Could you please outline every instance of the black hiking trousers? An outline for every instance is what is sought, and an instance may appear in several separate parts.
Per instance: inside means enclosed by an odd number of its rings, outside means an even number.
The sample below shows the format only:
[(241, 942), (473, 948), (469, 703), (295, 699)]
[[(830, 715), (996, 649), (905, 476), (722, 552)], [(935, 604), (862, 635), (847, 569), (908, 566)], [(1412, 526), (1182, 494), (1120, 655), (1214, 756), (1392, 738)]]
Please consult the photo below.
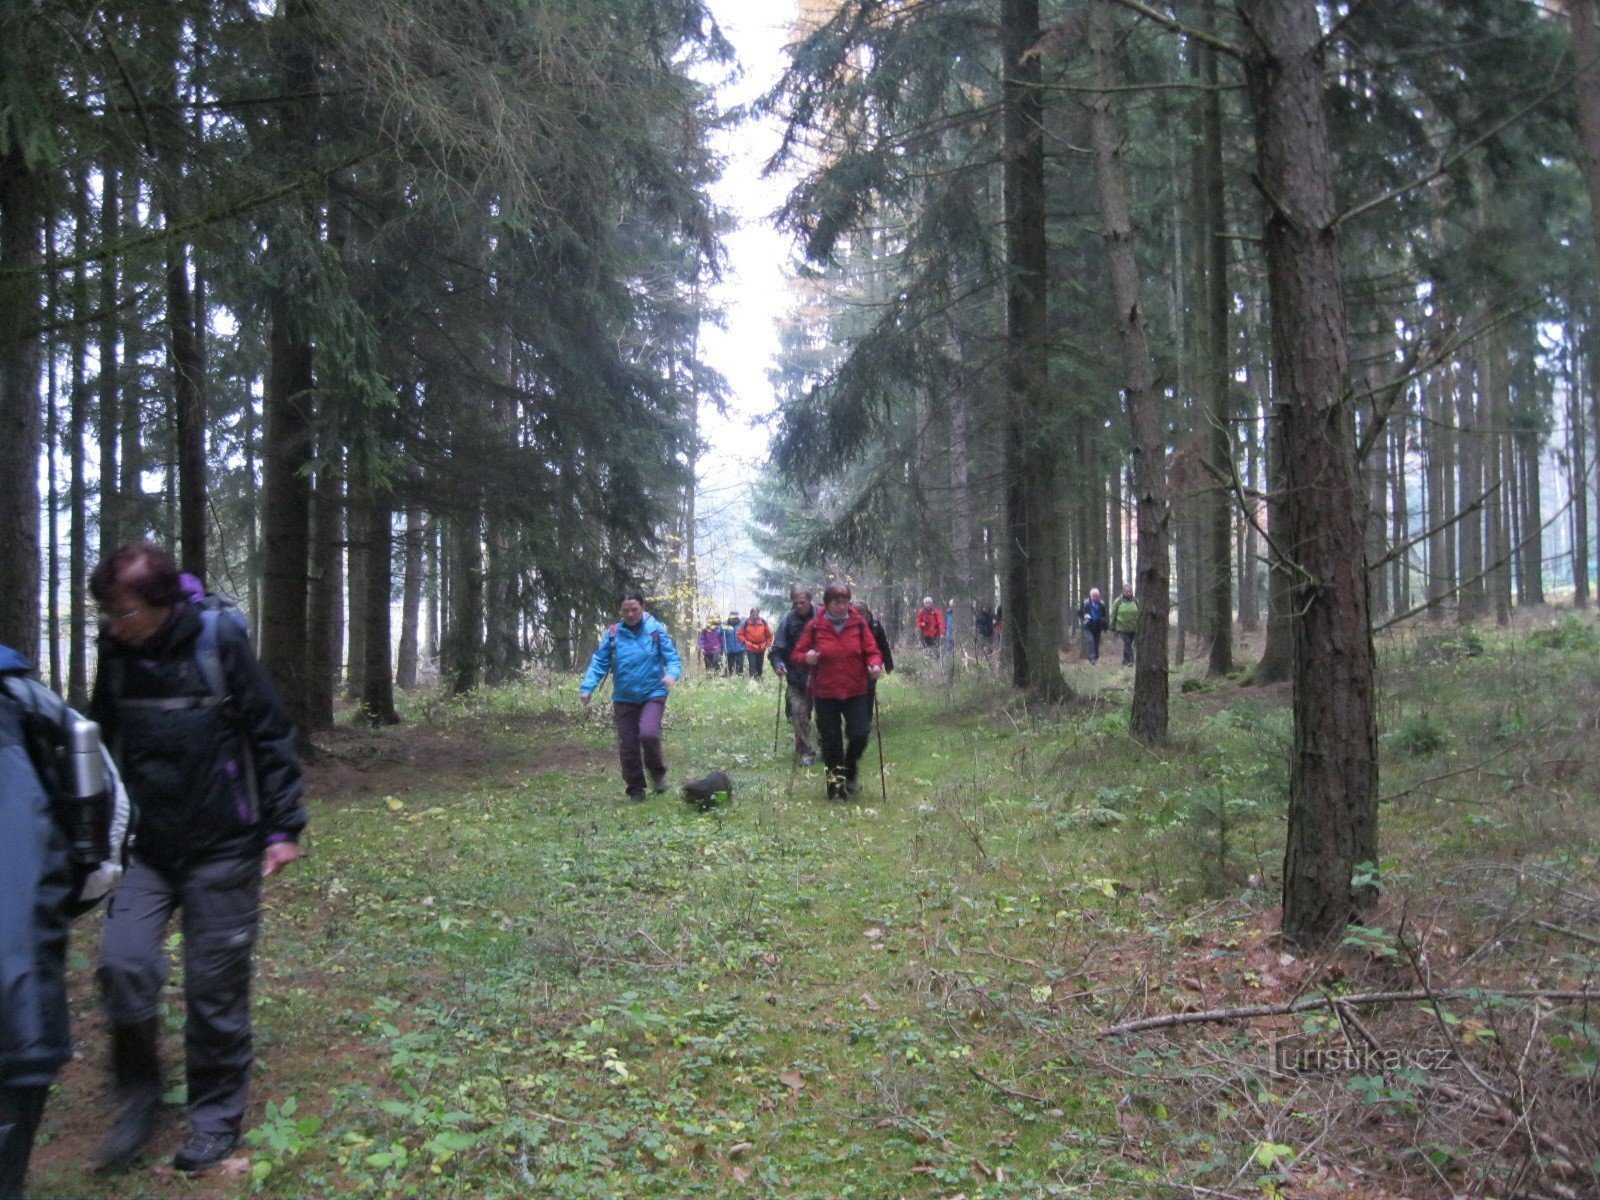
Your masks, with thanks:
[[(156, 867), (134, 857), (110, 904), (105, 925), (98, 978), (107, 1015), (120, 1034), (152, 1039), (159, 1035), (158, 1002), (170, 968), (164, 946), (170, 917), (181, 908), (186, 1013), (185, 1036), (188, 1114), (195, 1133), (236, 1135), (241, 1131), (253, 1058), (250, 1006), (251, 961), (259, 924), (261, 855), (191, 859), (177, 865)], [(157, 1047), (144, 1047), (153, 1062)]]
[(823, 760), (827, 768), (830, 793), (857, 779), (858, 765), (870, 742), (873, 702), (872, 691), (845, 699), (816, 698), (814, 702)]

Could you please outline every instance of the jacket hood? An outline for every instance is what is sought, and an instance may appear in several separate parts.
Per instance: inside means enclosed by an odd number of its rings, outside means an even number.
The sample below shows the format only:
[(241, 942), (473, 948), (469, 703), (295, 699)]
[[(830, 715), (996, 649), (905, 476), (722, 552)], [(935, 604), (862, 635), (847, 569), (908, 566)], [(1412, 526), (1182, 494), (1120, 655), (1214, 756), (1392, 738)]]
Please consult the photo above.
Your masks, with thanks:
[(16, 651), (0, 643), (0, 673), (27, 672), (31, 669), (31, 664)]

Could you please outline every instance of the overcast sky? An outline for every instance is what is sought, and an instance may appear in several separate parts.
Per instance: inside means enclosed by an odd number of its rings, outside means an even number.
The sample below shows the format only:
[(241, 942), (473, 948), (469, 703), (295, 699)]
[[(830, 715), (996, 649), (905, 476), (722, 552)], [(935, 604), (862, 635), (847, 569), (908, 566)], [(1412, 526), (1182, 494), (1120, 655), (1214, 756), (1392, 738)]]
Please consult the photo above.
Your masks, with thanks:
[[(712, 291), (712, 301), (724, 311), (725, 328), (703, 327), (701, 349), (704, 359), (727, 379), (731, 394), (726, 417), (703, 408), (700, 429), (709, 447), (700, 464), (697, 495), (702, 586), (728, 610), (746, 611), (754, 601), (751, 577), (759, 558), (742, 531), (748, 507), (747, 490), (766, 457), (767, 429), (753, 423), (772, 411), (775, 402), (768, 374), (777, 347), (776, 320), (790, 305), (785, 269), (791, 255), (790, 242), (773, 228), (770, 217), (781, 203), (790, 181), (785, 178), (762, 179), (762, 167), (777, 145), (778, 130), (770, 124), (747, 124), (719, 136), (714, 147), (724, 161), (724, 175), (712, 194), (739, 221), (726, 240), (727, 260), (724, 276)], [(769, 89), (778, 77), (795, 10), (790, 0), (709, 0), (709, 7), (736, 52), (741, 73), (720, 95), (723, 110), (747, 103)]]

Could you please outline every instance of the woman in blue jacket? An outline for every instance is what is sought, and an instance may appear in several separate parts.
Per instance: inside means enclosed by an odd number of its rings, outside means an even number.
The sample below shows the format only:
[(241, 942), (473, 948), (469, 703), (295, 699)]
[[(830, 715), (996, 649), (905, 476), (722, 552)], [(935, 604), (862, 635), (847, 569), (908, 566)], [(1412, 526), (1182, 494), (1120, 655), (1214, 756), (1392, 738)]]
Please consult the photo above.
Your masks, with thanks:
[(669, 631), (645, 610), (644, 595), (636, 589), (629, 589), (622, 594), (619, 623), (610, 627), (593, 655), (580, 686), (581, 701), (588, 706), (594, 691), (609, 673), (613, 678), (613, 713), (620, 763), (628, 800), (643, 801), (646, 793), (646, 771), (653, 791), (659, 793), (667, 791), (667, 767), (662, 752), (661, 727), (667, 695), (682, 673), (682, 663)]

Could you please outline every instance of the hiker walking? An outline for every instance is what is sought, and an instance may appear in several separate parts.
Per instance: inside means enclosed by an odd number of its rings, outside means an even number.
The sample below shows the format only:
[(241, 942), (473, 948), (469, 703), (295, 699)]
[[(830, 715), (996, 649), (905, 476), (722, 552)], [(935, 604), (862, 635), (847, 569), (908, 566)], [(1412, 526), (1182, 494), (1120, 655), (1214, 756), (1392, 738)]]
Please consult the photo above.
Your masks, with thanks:
[(1079, 606), (1078, 614), (1083, 632), (1085, 657), (1092, 663), (1098, 663), (1101, 636), (1108, 624), (1107, 610), (1098, 588), (1091, 588), (1088, 596)]
[(758, 608), (752, 607), (738, 634), (746, 652), (750, 677), (758, 679), (762, 677), (765, 657), (772, 644), (774, 635), (771, 628), (761, 615)]
[(791, 590), (791, 609), (779, 624), (770, 652), (770, 657), (774, 671), (785, 680), (785, 712), (793, 727), (795, 743), (794, 750), (802, 767), (814, 765), (816, 753), (816, 740), (812, 725), (813, 710), (812, 695), (809, 689), (810, 669), (803, 660), (791, 658), (791, 654), (804, 628), (816, 615), (810, 589), (796, 584)]
[(174, 910), (182, 909), (188, 1138), (172, 1162), (180, 1171), (201, 1171), (223, 1160), (239, 1144), (253, 1062), (250, 1002), (251, 958), (259, 927), (261, 882), (296, 861), (306, 819), (294, 729), (270, 678), (251, 649), (243, 618), (179, 570), (168, 550), (145, 541), (124, 546), (98, 565), (88, 581), (104, 627), (89, 717), (100, 724), (139, 815), (137, 838), (119, 891), (106, 916), (98, 978), (110, 1028), (112, 1076), (120, 1114), (95, 1156), (100, 1169), (124, 1168), (140, 1156), (155, 1133), (162, 1092), (160, 995), (167, 976), (166, 932)]
[(931, 652), (935, 658), (940, 657), (946, 626), (944, 614), (937, 606), (931, 596), (925, 596), (922, 601), (922, 605), (915, 616), (915, 622), (923, 647)]
[(1122, 640), (1122, 665), (1133, 665), (1135, 661), (1135, 637), (1138, 625), (1139, 609), (1131, 584), (1125, 584), (1121, 595), (1112, 605), (1110, 617), (1111, 628)]
[(702, 663), (708, 675), (719, 674), (723, 644), (720, 622), (713, 617), (701, 631), (698, 637), (697, 644), (702, 656)]
[(884, 663), (875, 638), (863, 616), (851, 605), (851, 589), (843, 583), (829, 584), (824, 593), (824, 610), (805, 625), (790, 657), (804, 661), (813, 670), (811, 683), (827, 777), (828, 800), (843, 803), (859, 790), (857, 766), (869, 743), (872, 729), (872, 695), (869, 685), (883, 675)]
[(610, 626), (593, 655), (579, 687), (582, 704), (588, 705), (596, 688), (609, 673), (613, 678), (612, 709), (620, 766), (628, 800), (637, 802), (645, 799), (647, 771), (651, 789), (658, 794), (667, 791), (667, 769), (662, 750), (662, 720), (670, 688), (682, 675), (682, 663), (668, 629), (646, 611), (644, 594), (635, 588), (623, 591), (619, 607), (620, 623)]
[(737, 613), (730, 613), (721, 631), (723, 642), (723, 649), (726, 661), (726, 675), (744, 675), (745, 659), (745, 648), (740, 638), (741, 623)]

